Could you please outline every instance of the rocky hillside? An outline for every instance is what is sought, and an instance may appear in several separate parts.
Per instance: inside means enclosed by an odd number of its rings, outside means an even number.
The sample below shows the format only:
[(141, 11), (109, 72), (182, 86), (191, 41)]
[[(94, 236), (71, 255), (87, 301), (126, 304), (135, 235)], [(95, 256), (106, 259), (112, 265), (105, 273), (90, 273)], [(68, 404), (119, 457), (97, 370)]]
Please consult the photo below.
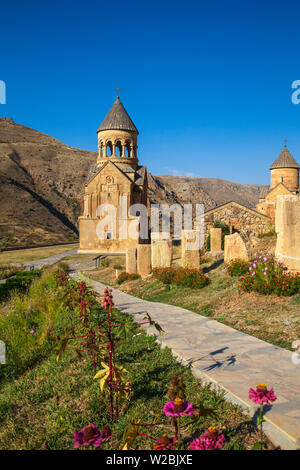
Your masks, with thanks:
[(156, 202), (177, 202), (181, 204), (194, 202), (204, 203), (206, 211), (227, 202), (233, 201), (238, 202), (253, 209), (257, 203), (262, 187), (261, 185), (244, 185), (228, 181), (214, 178), (185, 177), (168, 175), (158, 176), (149, 175), (149, 195), (150, 199)]
[[(96, 153), (70, 147), (52, 137), (19, 124), (14, 123), (12, 119), (0, 118), (0, 246), (19, 246), (63, 242), (70, 240), (77, 236), (77, 219), (81, 211), (81, 197), (89, 168), (95, 162)], [(168, 203), (203, 202), (207, 210), (233, 199), (252, 208), (257, 201), (261, 185), (242, 185), (212, 178), (194, 178), (167, 176), (153, 176), (149, 173), (149, 195), (151, 202)]]

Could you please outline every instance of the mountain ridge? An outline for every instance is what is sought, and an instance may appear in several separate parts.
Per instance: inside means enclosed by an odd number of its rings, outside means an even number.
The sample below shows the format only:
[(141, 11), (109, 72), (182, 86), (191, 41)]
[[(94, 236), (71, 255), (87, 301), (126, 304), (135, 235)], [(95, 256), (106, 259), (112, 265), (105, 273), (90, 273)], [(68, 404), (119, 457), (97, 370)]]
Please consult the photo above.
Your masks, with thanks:
[[(78, 237), (77, 220), (82, 210), (82, 197), (87, 176), (90, 168), (96, 161), (97, 153), (72, 147), (44, 133), (15, 122), (10, 118), (0, 118), (0, 247), (61, 243)], [(255, 207), (262, 187), (261, 185), (245, 185), (215, 178), (209, 178), (163, 175), (155, 176), (148, 172), (149, 188), (148, 194), (151, 203), (204, 203), (206, 211), (232, 200), (250, 207)]]

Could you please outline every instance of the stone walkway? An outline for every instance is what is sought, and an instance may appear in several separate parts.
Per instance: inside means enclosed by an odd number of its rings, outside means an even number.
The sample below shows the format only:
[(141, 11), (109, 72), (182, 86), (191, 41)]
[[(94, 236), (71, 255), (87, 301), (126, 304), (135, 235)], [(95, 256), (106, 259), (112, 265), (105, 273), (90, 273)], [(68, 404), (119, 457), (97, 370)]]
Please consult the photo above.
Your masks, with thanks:
[(12, 263), (12, 265), (17, 266), (24, 266), (25, 269), (40, 269), (44, 266), (47, 265), (51, 265), (56, 263), (66, 256), (76, 254), (77, 252), (77, 248), (70, 250), (54, 255), (47, 257), (48, 258), (38, 259), (33, 261), (29, 261), (21, 263)]
[[(195, 375), (207, 382), (215, 384), (226, 392), (226, 398), (242, 406), (254, 415), (258, 408), (248, 399), (248, 391), (250, 387), (254, 387), (259, 383), (266, 383), (268, 387), (273, 387), (278, 400), (266, 412), (264, 427), (265, 431), (275, 445), (279, 445), (283, 449), (300, 449), (300, 364), (296, 365), (292, 361), (292, 353), (279, 347), (275, 346), (226, 326), (216, 321), (175, 306), (141, 300), (125, 293), (113, 288), (114, 301), (116, 308), (125, 313), (133, 316), (136, 321), (142, 321), (147, 311), (154, 320), (158, 322), (165, 331), (166, 336), (165, 341), (152, 327), (144, 326), (150, 334), (156, 334), (158, 341), (164, 346), (168, 346), (183, 362), (189, 366)], [(87, 283), (98, 292), (102, 292), (104, 285), (86, 278)], [(74, 273), (72, 277), (78, 277), (79, 273)]]

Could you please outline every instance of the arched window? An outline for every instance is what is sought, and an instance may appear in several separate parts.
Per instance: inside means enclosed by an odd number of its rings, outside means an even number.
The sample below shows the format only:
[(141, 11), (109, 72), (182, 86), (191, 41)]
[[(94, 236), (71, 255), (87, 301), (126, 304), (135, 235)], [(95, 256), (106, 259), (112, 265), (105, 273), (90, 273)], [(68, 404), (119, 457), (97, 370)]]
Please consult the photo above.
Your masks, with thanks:
[(106, 147), (106, 155), (108, 156), (112, 156), (112, 144), (109, 140), (109, 142), (107, 142)]
[(125, 155), (126, 157), (130, 157), (130, 141), (126, 141), (125, 146)]
[(103, 157), (103, 153), (104, 147), (103, 143), (101, 140), (100, 147), (100, 156)]
[(120, 141), (117, 141), (115, 145), (115, 156), (117, 157), (121, 157), (122, 155), (122, 145)]

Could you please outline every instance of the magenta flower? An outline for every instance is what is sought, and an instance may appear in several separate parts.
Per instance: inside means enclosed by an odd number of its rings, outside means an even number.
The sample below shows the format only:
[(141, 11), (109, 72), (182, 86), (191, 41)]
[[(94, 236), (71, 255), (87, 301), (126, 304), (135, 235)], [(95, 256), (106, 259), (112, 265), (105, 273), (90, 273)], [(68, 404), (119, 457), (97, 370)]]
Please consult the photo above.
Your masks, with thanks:
[(103, 292), (102, 295), (102, 307), (106, 308), (110, 306), (112, 307), (114, 306), (112, 293), (112, 289), (110, 289), (107, 287), (106, 287)]
[(222, 447), (225, 441), (225, 438), (223, 434), (220, 434), (219, 430), (216, 427), (212, 426), (201, 436), (200, 437), (193, 440), (189, 446), (190, 451), (191, 450), (215, 450)]
[(179, 398), (177, 398), (173, 401), (168, 402), (164, 405), (163, 410), (166, 416), (177, 417), (185, 414), (189, 415), (193, 414), (194, 410), (194, 407), (192, 403), (183, 401)]
[(258, 384), (256, 387), (256, 391), (252, 388), (249, 389), (249, 398), (255, 403), (260, 405), (264, 403), (265, 403), (270, 406), (270, 402), (274, 402), (277, 398), (274, 393), (272, 388), (268, 390), (266, 385), (264, 384)]
[(92, 445), (95, 447), (99, 447), (102, 442), (107, 442), (111, 436), (111, 432), (109, 426), (105, 426), (100, 433), (99, 428), (92, 424), (83, 427), (81, 431), (73, 433), (74, 437), (73, 441), (75, 442), (74, 447), (75, 448)]

